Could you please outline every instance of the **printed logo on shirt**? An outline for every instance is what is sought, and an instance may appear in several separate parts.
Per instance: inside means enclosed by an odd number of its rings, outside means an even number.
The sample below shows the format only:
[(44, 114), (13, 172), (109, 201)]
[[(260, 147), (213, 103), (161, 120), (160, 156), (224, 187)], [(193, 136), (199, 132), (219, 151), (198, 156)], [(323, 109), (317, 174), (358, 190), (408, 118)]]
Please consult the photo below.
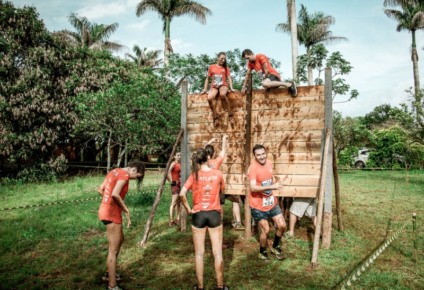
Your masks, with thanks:
[[(261, 184), (263, 186), (267, 186), (272, 185), (272, 179), (267, 179), (269, 180), (262, 181)], [(272, 194), (272, 190), (265, 190), (263, 193), (266, 195), (268, 195)]]
[(215, 86), (219, 86), (223, 84), (223, 80), (222, 75), (215, 75), (213, 76), (214, 84)]

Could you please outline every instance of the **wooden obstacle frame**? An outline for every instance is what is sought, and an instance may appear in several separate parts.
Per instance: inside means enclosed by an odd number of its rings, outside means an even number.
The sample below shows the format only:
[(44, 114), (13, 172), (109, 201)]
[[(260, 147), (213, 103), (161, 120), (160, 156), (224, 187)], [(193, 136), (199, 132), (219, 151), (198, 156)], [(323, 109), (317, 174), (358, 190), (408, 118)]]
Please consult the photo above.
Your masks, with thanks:
[[(306, 86), (298, 87), (297, 97), (292, 97), (287, 89), (279, 88), (268, 91), (262, 90), (248, 90), (247, 95), (243, 96), (238, 92), (230, 92), (228, 96), (234, 115), (232, 123), (228, 115), (228, 108), (224, 108), (218, 96), (217, 109), (219, 116), (219, 125), (214, 127), (212, 115), (207, 99), (207, 94), (187, 94), (187, 84), (183, 84), (181, 125), (185, 133), (181, 144), (182, 162), (182, 170), (181, 174), (182, 184), (187, 179), (190, 172), (190, 156), (195, 149), (204, 147), (211, 138), (215, 138), (214, 148), (217, 153), (221, 150), (221, 141), (224, 134), (229, 136), (226, 158), (221, 166), (226, 186), (225, 194), (244, 195), (248, 198), (248, 183), (246, 176), (248, 166), (253, 155), (251, 149), (256, 144), (261, 144), (265, 146), (268, 157), (273, 163), (274, 182), (283, 182), (283, 191), (278, 192), (274, 191), (274, 195), (288, 197), (318, 197), (321, 184), (325, 184), (323, 206), (324, 204), (324, 225), (323, 240), (331, 241), (332, 189), (332, 166), (326, 166), (326, 172), (321, 175), (324, 153), (325, 133), (326, 129), (332, 131), (332, 102), (331, 69), (325, 69), (325, 86)], [(330, 139), (329, 145), (328, 163), (332, 163), (332, 148)], [(251, 235), (250, 223), (246, 222), (246, 237)], [(246, 220), (250, 220), (250, 210), (246, 205), (245, 216)], [(326, 236), (326, 228), (330, 233), (330, 237)]]

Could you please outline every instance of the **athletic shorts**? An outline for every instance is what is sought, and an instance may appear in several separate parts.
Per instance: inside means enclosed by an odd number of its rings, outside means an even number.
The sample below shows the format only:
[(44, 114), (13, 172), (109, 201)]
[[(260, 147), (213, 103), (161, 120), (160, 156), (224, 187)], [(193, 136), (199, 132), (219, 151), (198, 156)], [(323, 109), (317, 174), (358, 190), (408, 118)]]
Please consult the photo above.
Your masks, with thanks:
[(112, 222), (113, 221), (105, 220), (101, 220), (101, 222), (105, 225), (111, 224)]
[(268, 211), (262, 211), (252, 208), (251, 207), (251, 212), (252, 216), (256, 223), (257, 223), (263, 219), (268, 219), (278, 215), (278, 214), (282, 214), (281, 208), (280, 208), (278, 204)]
[(171, 189), (172, 195), (179, 195), (181, 191), (181, 189), (180, 185), (174, 185), (176, 186), (171, 186)]
[(266, 78), (271, 80), (272, 81), (281, 81), (280, 78), (275, 75), (271, 74), (269, 74)]
[(305, 215), (311, 218), (315, 216), (316, 216), (316, 209), (315, 198), (294, 198), (293, 203), (290, 208), (290, 212), (300, 218), (304, 216)]
[(222, 224), (221, 215), (219, 211), (213, 210), (211, 211), (201, 211), (196, 213), (192, 215), (192, 226), (193, 226), (197, 228), (203, 228), (207, 227), (211, 228), (215, 228), (221, 225)]

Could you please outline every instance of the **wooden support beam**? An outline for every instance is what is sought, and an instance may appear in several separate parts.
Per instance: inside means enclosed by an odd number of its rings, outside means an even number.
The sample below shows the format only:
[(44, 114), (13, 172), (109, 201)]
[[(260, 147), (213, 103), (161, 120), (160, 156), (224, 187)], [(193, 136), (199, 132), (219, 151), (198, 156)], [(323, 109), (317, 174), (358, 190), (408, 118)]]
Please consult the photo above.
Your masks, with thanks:
[(249, 181), (247, 175), (247, 170), (251, 162), (251, 137), (252, 103), (252, 74), (250, 74), (248, 81), (246, 101), (246, 109), (245, 132), (246, 136), (245, 139), (244, 150), (245, 154), (244, 155), (245, 189), (245, 233), (245, 238), (250, 238), (252, 234), (251, 224), (251, 212), (249, 204), (250, 198), (249, 190), (250, 186)]
[[(181, 87), (181, 129), (185, 132), (182, 138), (181, 147), (181, 167), (180, 178), (183, 186), (186, 180), (187, 180), (190, 173), (189, 155), (190, 155), (188, 144), (187, 118), (187, 110), (188, 88), (188, 82), (183, 80)], [(187, 226), (187, 213), (184, 207), (180, 206), (181, 215), (180, 216), (180, 223), (181, 231), (185, 231)]]

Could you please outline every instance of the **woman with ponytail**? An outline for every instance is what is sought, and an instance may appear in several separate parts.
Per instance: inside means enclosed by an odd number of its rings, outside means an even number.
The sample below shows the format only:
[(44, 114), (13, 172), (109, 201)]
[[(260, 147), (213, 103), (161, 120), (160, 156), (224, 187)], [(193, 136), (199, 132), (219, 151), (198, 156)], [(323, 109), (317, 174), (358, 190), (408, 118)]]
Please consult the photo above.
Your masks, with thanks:
[[(219, 170), (211, 169), (208, 165), (208, 156), (206, 150), (202, 148), (197, 150), (192, 156), (192, 172), (182, 189), (180, 194), (183, 205), (188, 213), (192, 215), (192, 230), (195, 254), (195, 267), (198, 284), (193, 287), (193, 289), (203, 289), (204, 257), (206, 232), (208, 232), (211, 240), (217, 283), (216, 289), (229, 289), (223, 282), (223, 271), (224, 265), (223, 261), (222, 248), (223, 230), (220, 212), (221, 208), (220, 204), (219, 195), (220, 190), (224, 190), (224, 182), (222, 174)], [(187, 201), (186, 194), (191, 189), (193, 196), (193, 205), (191, 208)]]

